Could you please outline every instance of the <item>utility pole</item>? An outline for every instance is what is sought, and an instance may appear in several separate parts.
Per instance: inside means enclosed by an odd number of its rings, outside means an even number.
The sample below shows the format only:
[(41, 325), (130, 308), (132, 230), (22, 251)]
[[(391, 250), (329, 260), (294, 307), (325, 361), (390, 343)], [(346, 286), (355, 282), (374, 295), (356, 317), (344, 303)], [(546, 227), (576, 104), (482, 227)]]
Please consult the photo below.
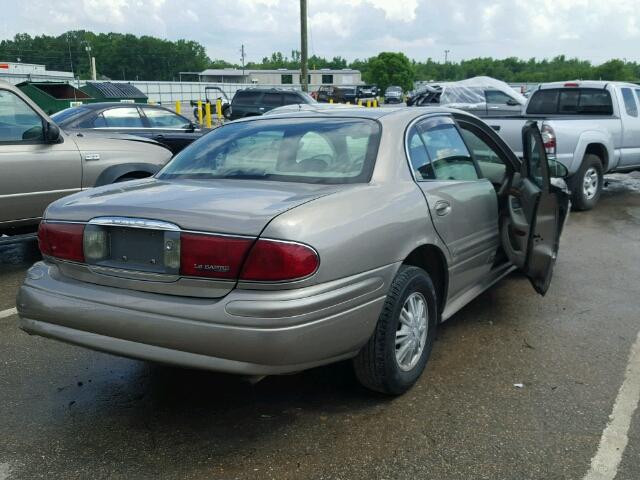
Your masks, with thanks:
[(303, 92), (308, 92), (308, 62), (307, 39), (307, 0), (300, 0), (301, 29), (301, 84)]
[(445, 64), (449, 63), (448, 62), (448, 55), (450, 52), (451, 51), (447, 49), (444, 51), (445, 55)]
[(241, 45), (241, 51), (240, 49), (241, 55), (242, 73), (243, 79), (244, 81), (245, 73), (245, 51), (244, 44)]

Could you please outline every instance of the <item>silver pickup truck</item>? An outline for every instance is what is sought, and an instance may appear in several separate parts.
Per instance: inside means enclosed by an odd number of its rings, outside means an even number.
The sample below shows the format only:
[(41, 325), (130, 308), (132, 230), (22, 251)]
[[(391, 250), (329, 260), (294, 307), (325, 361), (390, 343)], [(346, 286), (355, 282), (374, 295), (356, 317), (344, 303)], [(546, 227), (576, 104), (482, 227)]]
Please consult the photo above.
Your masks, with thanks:
[(596, 81), (574, 81), (543, 84), (533, 91), (521, 115), (509, 117), (492, 117), (484, 118), (518, 155), (522, 157), (522, 127), (526, 121), (538, 120), (548, 155), (563, 163), (570, 172), (569, 185), (572, 191), (572, 202), (575, 209), (586, 210), (593, 208), (601, 195), (604, 173), (640, 170), (640, 86), (628, 83)]

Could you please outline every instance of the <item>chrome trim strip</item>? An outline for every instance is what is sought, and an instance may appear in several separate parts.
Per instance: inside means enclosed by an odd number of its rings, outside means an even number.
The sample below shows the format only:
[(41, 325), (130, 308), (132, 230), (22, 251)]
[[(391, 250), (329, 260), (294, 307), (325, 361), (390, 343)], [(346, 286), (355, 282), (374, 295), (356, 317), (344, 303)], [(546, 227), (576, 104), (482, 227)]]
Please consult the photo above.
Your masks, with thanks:
[[(126, 227), (132, 228), (151, 229), (171, 231), (201, 235), (250, 239), (256, 239), (257, 235), (233, 234), (181, 229), (178, 225), (168, 222), (156, 220), (133, 217), (95, 217), (88, 221), (76, 221), (66, 220), (46, 219), (42, 220), (46, 223), (56, 223), (79, 224)], [(281, 241), (283, 240), (269, 239), (276, 241)], [(125, 220), (120, 223), (120, 219)], [(142, 224), (136, 221), (142, 221)]]
[(114, 216), (110, 217), (94, 217), (86, 223), (90, 225), (113, 226), (135, 228), (171, 231), (180, 231), (180, 227), (172, 223), (163, 221), (132, 217), (121, 217)]
[(66, 189), (52, 190), (44, 191), (30, 192), (10, 194), (0, 195), (0, 198), (4, 198), (21, 197), (27, 196), (47, 194), (70, 193), (75, 193), (83, 190), (80, 188), (75, 188), (71, 189)]

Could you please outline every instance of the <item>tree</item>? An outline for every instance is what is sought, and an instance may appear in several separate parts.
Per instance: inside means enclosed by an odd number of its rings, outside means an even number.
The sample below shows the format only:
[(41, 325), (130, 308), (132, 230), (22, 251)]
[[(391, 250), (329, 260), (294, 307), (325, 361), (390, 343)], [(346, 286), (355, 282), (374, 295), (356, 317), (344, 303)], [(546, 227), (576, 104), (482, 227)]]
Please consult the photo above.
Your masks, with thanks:
[(403, 53), (383, 52), (374, 57), (369, 59), (365, 77), (365, 81), (375, 84), (383, 90), (392, 85), (396, 85), (400, 86), (405, 90), (409, 90), (413, 88), (413, 84), (415, 73), (414, 67), (409, 59)]

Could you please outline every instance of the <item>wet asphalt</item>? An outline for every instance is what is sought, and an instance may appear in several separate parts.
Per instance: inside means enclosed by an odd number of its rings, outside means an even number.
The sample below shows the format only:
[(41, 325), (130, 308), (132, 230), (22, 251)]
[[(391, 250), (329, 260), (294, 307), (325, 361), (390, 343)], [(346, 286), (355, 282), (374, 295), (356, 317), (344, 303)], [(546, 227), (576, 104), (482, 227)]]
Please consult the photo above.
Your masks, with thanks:
[[(550, 291), (545, 298), (536, 295), (526, 279), (515, 273), (471, 303), (441, 327), (428, 368), (412, 391), (394, 400), (369, 393), (356, 384), (348, 364), (339, 364), (294, 375), (267, 378), (254, 385), (235, 377), (145, 363), (94, 352), (23, 333), (16, 327), (16, 316), (0, 319), (0, 479), (264, 479), (581, 479), (587, 471), (623, 379), (630, 348), (640, 327), (640, 174), (611, 176), (599, 206), (591, 212), (571, 213)], [(34, 244), (0, 248), (0, 311), (14, 306), (15, 294), (28, 265), (38, 258)], [(636, 412), (616, 480), (640, 480), (640, 412)]]

